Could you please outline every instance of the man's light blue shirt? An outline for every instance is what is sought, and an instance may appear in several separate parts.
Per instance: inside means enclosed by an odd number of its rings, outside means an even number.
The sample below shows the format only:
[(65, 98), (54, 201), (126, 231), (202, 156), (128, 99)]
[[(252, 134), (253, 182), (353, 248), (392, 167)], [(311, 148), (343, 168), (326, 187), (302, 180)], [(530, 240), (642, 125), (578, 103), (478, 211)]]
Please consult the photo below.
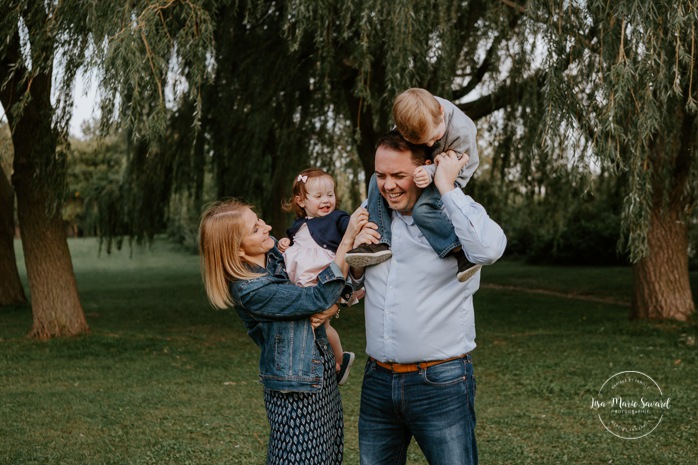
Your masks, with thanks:
[[(369, 356), (384, 362), (411, 363), (444, 359), (468, 353), (475, 348), (475, 324), (472, 295), (479, 289), (480, 272), (463, 284), (456, 279), (457, 261), (452, 257), (440, 259), (423, 236), (411, 217), (392, 211), (392, 258), (378, 265), (366, 267), (364, 279), (365, 291), (365, 316), (367, 343), (366, 351)], [(442, 196), (443, 209), (452, 222), (468, 259), (473, 263), (485, 265), (495, 262), (502, 254), (506, 245), (506, 237), (498, 224), (491, 220), (482, 206), (457, 188)]]

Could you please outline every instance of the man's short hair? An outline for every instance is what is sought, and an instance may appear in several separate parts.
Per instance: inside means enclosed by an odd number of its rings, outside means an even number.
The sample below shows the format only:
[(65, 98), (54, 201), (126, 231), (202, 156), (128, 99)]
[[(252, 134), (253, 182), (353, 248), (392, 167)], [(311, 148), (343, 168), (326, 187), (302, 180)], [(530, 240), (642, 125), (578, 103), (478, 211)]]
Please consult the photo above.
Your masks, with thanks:
[(402, 152), (406, 151), (410, 152), (412, 161), (418, 166), (424, 165), (427, 159), (426, 149), (424, 145), (416, 145), (409, 142), (395, 129), (393, 129), (378, 139), (375, 148), (385, 148), (394, 151)]

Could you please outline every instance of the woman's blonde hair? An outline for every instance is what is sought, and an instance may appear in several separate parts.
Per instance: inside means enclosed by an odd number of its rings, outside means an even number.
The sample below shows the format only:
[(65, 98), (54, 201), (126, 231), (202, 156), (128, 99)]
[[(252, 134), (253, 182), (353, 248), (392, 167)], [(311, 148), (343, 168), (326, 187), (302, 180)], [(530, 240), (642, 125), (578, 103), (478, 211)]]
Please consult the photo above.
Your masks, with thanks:
[(331, 181), (335, 191), (335, 209), (339, 209), (341, 201), (336, 191), (336, 184), (333, 177), (325, 171), (319, 168), (307, 168), (300, 172), (294, 179), (292, 186), (292, 197), (282, 202), (282, 210), (289, 213), (295, 213), (297, 218), (305, 218), (307, 215), (305, 209), (297, 203), (296, 198), (306, 199), (307, 194), (306, 183), (310, 180), (316, 178), (326, 177)]
[(437, 99), (427, 90), (420, 88), (410, 88), (398, 95), (395, 100), (392, 111), (394, 121), (398, 130), (406, 140), (415, 144), (422, 144), (428, 136), (429, 131), (440, 123), (441, 119), (441, 106)]
[(252, 271), (240, 255), (241, 244), (245, 231), (242, 216), (246, 209), (252, 209), (253, 207), (241, 201), (234, 199), (210, 203), (202, 214), (199, 229), (199, 243), (200, 265), (204, 284), (209, 302), (216, 308), (223, 309), (234, 305), (229, 286), (230, 281), (237, 280), (251, 279), (262, 275)]

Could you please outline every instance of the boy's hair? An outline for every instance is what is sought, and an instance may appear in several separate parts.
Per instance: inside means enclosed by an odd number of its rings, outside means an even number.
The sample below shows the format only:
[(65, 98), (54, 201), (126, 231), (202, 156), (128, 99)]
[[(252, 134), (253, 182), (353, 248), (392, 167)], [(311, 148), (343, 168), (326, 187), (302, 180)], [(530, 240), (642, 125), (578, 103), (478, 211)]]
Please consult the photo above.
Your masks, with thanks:
[(427, 90), (420, 88), (410, 88), (398, 95), (395, 99), (392, 112), (394, 121), (399, 132), (409, 141), (419, 144), (424, 143), (429, 131), (436, 125), (440, 124), (441, 112), (441, 106), (437, 99)]
[(294, 212), (297, 218), (303, 218), (307, 216), (305, 209), (300, 206), (296, 201), (296, 197), (300, 197), (302, 199), (306, 198), (307, 192), (306, 183), (312, 179), (327, 177), (332, 182), (335, 192), (336, 205), (334, 209), (339, 209), (341, 201), (336, 192), (336, 184), (333, 177), (325, 171), (319, 168), (307, 168), (300, 172), (294, 179), (292, 187), (292, 196), (288, 199), (282, 202), (282, 208), (284, 212)]
[(392, 151), (401, 152), (405, 151), (410, 152), (410, 156), (413, 163), (417, 166), (421, 166), (425, 164), (427, 159), (428, 159), (426, 150), (424, 146), (414, 144), (405, 139), (395, 128), (379, 138), (375, 146), (376, 150), (381, 147)]
[(199, 242), (200, 266), (203, 280), (209, 302), (216, 308), (223, 309), (234, 305), (229, 286), (229, 281), (252, 279), (262, 274), (253, 272), (242, 258), (240, 254), (242, 239), (245, 233), (242, 215), (246, 209), (253, 207), (241, 201), (234, 199), (210, 203), (202, 214), (199, 229)]

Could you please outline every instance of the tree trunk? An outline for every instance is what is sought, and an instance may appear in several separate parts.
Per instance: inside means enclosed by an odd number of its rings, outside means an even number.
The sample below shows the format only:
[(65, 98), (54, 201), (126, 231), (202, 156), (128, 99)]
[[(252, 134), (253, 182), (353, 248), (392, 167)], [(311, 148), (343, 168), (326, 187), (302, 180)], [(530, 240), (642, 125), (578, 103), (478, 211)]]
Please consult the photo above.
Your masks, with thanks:
[(77, 286), (65, 232), (59, 212), (47, 216), (45, 206), (51, 193), (41, 186), (28, 186), (26, 173), (17, 173), (14, 177), (18, 201), (19, 222), (27, 272), (31, 293), (33, 324), (30, 336), (41, 339), (82, 334), (89, 330), (78, 295)]
[(661, 217), (658, 211), (652, 213), (648, 235), (650, 254), (633, 265), (634, 285), (634, 294), (631, 315), (631, 319), (672, 319), (684, 321), (695, 311), (689, 280), (688, 257), (688, 229), (686, 223), (679, 220), (679, 212), (674, 210)]
[(269, 216), (271, 219), (270, 225), (272, 226), (272, 235), (278, 239), (280, 239), (286, 236), (286, 230), (289, 225), (289, 217), (281, 208), (282, 203), (288, 196), (289, 189), (287, 184), (279, 181), (284, 179), (280, 176), (273, 176), (273, 185), (270, 186), (271, 192), (270, 200), (271, 208), (269, 212)]
[(14, 234), (15, 230), (14, 219), (14, 193), (11, 186), (4, 173), (0, 169), (0, 277), (0, 306), (14, 305), (26, 303), (27, 301), (21, 281), (19, 276), (14, 249)]
[(15, 171), (12, 179), (17, 197), (19, 225), (31, 295), (33, 324), (30, 336), (41, 339), (82, 334), (89, 330), (78, 295), (77, 286), (60, 209), (48, 207), (55, 194), (48, 180), (34, 178), (35, 172), (52, 173), (50, 169), (35, 167), (38, 162), (55, 156), (56, 142), (50, 126), (51, 109), (42, 108), (40, 112), (33, 108), (26, 108), (21, 118), (13, 128), (14, 162)]
[[(45, 167), (37, 169), (35, 165), (48, 158), (41, 151), (56, 154), (56, 143), (50, 127), (51, 109), (34, 112), (27, 108), (15, 127), (12, 135), (15, 152), (15, 171), (12, 179), (17, 195), (17, 210), (31, 297), (33, 321), (30, 336), (41, 339), (82, 334), (89, 331), (78, 293), (60, 208), (50, 208), (51, 202), (56, 193), (52, 191), (49, 176), (60, 175)], [(32, 118), (32, 114), (41, 116), (38, 121)]]
[[(647, 238), (649, 254), (633, 265), (634, 291), (632, 308), (630, 314), (631, 319), (646, 319), (657, 320), (670, 319), (685, 321), (692, 315), (695, 310), (688, 271), (688, 229), (685, 212), (689, 210), (692, 200), (684, 194), (690, 168), (693, 139), (693, 118), (686, 115), (683, 119), (680, 141), (672, 141), (676, 147), (676, 155), (673, 159), (674, 167), (668, 202), (663, 202), (663, 185), (659, 182), (654, 183), (654, 192), (655, 200), (650, 217)], [(653, 148), (655, 168), (655, 172), (659, 172), (659, 165), (666, 150), (670, 152), (673, 148), (661, 137), (657, 137)]]
[[(392, 102), (388, 108), (379, 113), (377, 117), (379, 121), (375, 121), (373, 109), (369, 105), (369, 100), (356, 94), (354, 90), (359, 75), (357, 70), (350, 65), (351, 61), (348, 57), (338, 62), (337, 66), (342, 70), (341, 81), (341, 96), (344, 100), (347, 109), (354, 134), (358, 133), (360, 137), (357, 148), (358, 156), (365, 174), (365, 188), (367, 193), (370, 179), (375, 171), (375, 142), (390, 129), (389, 119), (391, 114)], [(384, 70), (381, 66), (376, 66), (372, 69), (374, 82), (383, 82)], [(377, 88), (375, 92), (381, 92)]]
[(652, 148), (654, 169), (655, 173), (660, 173), (663, 164), (671, 163), (672, 168), (671, 181), (668, 185), (668, 202), (663, 201), (667, 184), (662, 183), (656, 175), (653, 189), (655, 201), (650, 217), (647, 235), (649, 254), (633, 266), (634, 284), (634, 293), (631, 314), (631, 319), (673, 319), (685, 322), (696, 310), (690, 286), (688, 263), (688, 229), (685, 212), (689, 211), (694, 199), (686, 194), (686, 186), (691, 168), (693, 149), (696, 137), (695, 128), (695, 117), (687, 114), (680, 107), (676, 112), (677, 125), (680, 129), (680, 137), (668, 142), (663, 134), (654, 138)]
[[(53, 110), (50, 102), (52, 73), (50, 66), (34, 74), (26, 82), (21, 78), (29, 74), (21, 57), (19, 34), (15, 33), (7, 45), (4, 54), (0, 59), (0, 75), (5, 80), (0, 90), (0, 98), (10, 125), (14, 152), (14, 172), (12, 180), (17, 199), (18, 216), (32, 303), (33, 325), (30, 336), (42, 339), (80, 334), (89, 331), (80, 302), (60, 208), (56, 207), (56, 196), (61, 194), (57, 188), (65, 178), (64, 160), (56, 153), (57, 135), (52, 126)], [(26, 93), (31, 94), (19, 115), (13, 111), (16, 103), (21, 101)], [(45, 43), (41, 43), (46, 47), (42, 52), (49, 56), (53, 56), (53, 50)], [(42, 13), (41, 4), (35, 4), (38, 12)]]

